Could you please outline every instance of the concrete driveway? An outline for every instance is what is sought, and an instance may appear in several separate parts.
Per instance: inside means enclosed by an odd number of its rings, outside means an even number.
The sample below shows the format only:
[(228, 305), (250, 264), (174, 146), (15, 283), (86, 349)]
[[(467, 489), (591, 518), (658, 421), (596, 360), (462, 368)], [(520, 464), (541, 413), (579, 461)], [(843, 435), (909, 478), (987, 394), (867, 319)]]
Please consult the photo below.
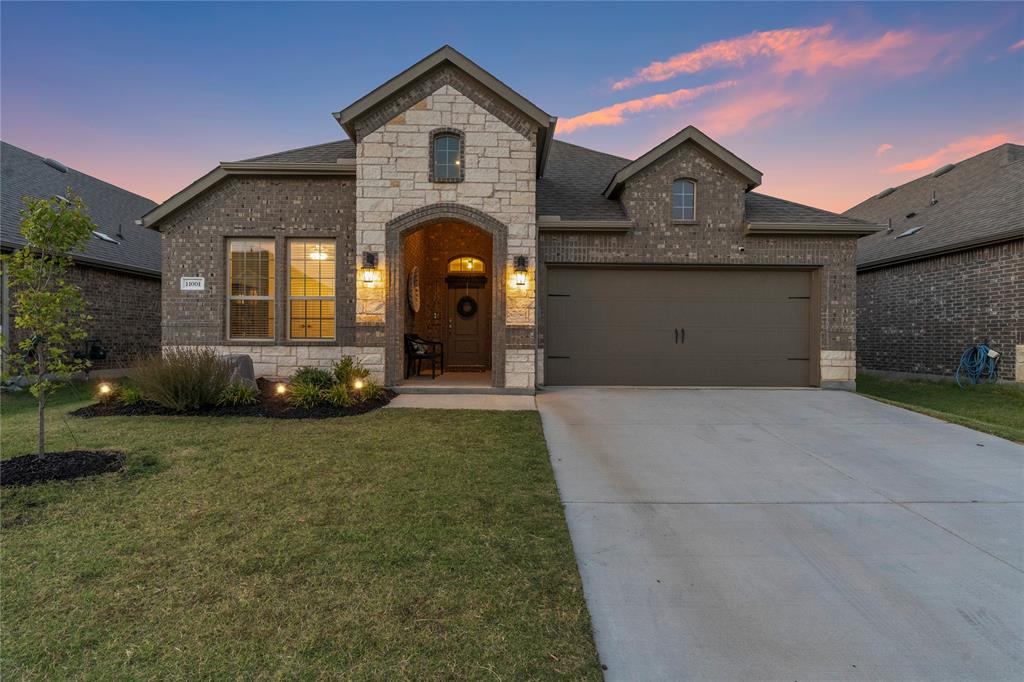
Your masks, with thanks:
[(593, 621), (597, 646), (609, 680), (1024, 680), (1024, 447), (845, 392), (801, 390), (705, 390), (559, 389), (538, 394), (538, 402)]

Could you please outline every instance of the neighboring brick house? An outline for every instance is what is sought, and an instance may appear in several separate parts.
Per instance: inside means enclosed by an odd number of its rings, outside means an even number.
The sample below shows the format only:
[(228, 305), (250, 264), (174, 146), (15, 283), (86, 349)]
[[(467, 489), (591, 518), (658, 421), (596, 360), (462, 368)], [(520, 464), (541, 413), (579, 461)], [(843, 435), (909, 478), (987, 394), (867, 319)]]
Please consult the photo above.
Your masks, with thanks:
[[(447, 45), (334, 115), (350, 138), (220, 165), (146, 216), (143, 223), (164, 233), (163, 344), (207, 345), (226, 353), (250, 353), (259, 374), (284, 378), (304, 364), (326, 365), (345, 354), (355, 356), (390, 386), (423, 385), (423, 379), (405, 377), (405, 334), (442, 341), (448, 371), (437, 384), (487, 386), (489, 390), (531, 392), (540, 384), (735, 385), (852, 387), (855, 373), (856, 293), (854, 258), (857, 238), (878, 229), (872, 224), (753, 192), (762, 173), (690, 126), (633, 162), (552, 139), (557, 120)], [(203, 287), (186, 286), (184, 278), (203, 278)]]
[(863, 369), (914, 374), (952, 376), (965, 347), (984, 341), (1002, 354), (1000, 360), (1001, 379), (1024, 382), (1024, 146), (1005, 144), (895, 188), (888, 189), (848, 210), (846, 216), (887, 224), (887, 229), (859, 240), (857, 257), (858, 287), (858, 363)]
[[(69, 187), (85, 202), (88, 214), (98, 228), (81, 253), (77, 253), (68, 279), (82, 289), (92, 320), (87, 326), (88, 338), (77, 351), (92, 357), (92, 369), (105, 370), (128, 367), (136, 358), (160, 351), (160, 234), (135, 223), (141, 216), (156, 206), (155, 202), (5, 142), (0, 144), (0, 184), (2, 191), (0, 202), (0, 250), (6, 252), (23, 247), (25, 242), (20, 233), (22, 197), (37, 198), (63, 196)], [(5, 270), (0, 270), (0, 333), (4, 335), (5, 353), (25, 337), (14, 327), (10, 294)]]

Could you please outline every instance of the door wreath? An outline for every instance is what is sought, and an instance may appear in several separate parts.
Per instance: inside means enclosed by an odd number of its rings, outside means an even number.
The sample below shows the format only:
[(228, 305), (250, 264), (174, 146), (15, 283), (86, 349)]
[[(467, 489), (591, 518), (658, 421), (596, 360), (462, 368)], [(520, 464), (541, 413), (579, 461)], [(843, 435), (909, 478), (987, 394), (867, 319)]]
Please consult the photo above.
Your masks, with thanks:
[(478, 309), (478, 305), (476, 301), (472, 296), (466, 295), (459, 299), (456, 305), (456, 310), (459, 316), (464, 319), (472, 318), (476, 313)]

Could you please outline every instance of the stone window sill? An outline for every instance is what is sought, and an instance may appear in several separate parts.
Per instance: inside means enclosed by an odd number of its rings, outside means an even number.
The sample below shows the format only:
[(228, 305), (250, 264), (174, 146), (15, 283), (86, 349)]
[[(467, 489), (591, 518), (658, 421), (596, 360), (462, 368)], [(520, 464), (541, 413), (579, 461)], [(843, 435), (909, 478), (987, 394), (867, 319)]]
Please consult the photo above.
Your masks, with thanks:
[(697, 219), (687, 220), (671, 219), (671, 223), (675, 225), (695, 225), (700, 223)]

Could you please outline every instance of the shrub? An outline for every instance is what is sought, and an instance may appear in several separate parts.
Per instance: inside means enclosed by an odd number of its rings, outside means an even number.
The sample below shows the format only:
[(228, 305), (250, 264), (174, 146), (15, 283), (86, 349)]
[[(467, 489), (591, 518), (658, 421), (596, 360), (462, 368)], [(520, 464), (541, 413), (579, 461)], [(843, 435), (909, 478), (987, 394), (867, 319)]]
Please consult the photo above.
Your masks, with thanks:
[(129, 386), (122, 386), (117, 393), (117, 397), (123, 405), (130, 406), (138, 405), (145, 401), (141, 392), (136, 388)]
[(249, 406), (257, 404), (258, 400), (258, 393), (257, 389), (248, 384), (238, 382), (232, 383), (225, 387), (220, 396), (218, 402), (219, 404), (229, 406)]
[(364, 385), (357, 393), (359, 401), (370, 401), (377, 400), (384, 397), (385, 391), (383, 387), (371, 379), (364, 379)]
[(309, 383), (293, 381), (291, 385), (287, 400), (292, 406), (308, 409), (312, 409), (321, 405), (325, 402), (325, 394), (327, 391), (319, 386)]
[(164, 354), (151, 357), (138, 363), (132, 376), (133, 382), (143, 397), (175, 411), (198, 409), (216, 404), (224, 390), (229, 385), (232, 370), (231, 365), (209, 348), (180, 347), (167, 349)]
[(296, 371), (291, 380), (292, 385), (301, 384), (315, 386), (320, 389), (328, 389), (333, 385), (335, 380), (331, 373), (323, 369), (312, 367), (301, 367)]
[(350, 386), (355, 379), (368, 379), (370, 372), (366, 369), (357, 361), (350, 357), (345, 357), (332, 364), (332, 371), (337, 382)]
[(335, 407), (342, 408), (350, 406), (353, 402), (353, 398), (346, 383), (336, 383), (323, 392), (323, 398), (326, 402)]

